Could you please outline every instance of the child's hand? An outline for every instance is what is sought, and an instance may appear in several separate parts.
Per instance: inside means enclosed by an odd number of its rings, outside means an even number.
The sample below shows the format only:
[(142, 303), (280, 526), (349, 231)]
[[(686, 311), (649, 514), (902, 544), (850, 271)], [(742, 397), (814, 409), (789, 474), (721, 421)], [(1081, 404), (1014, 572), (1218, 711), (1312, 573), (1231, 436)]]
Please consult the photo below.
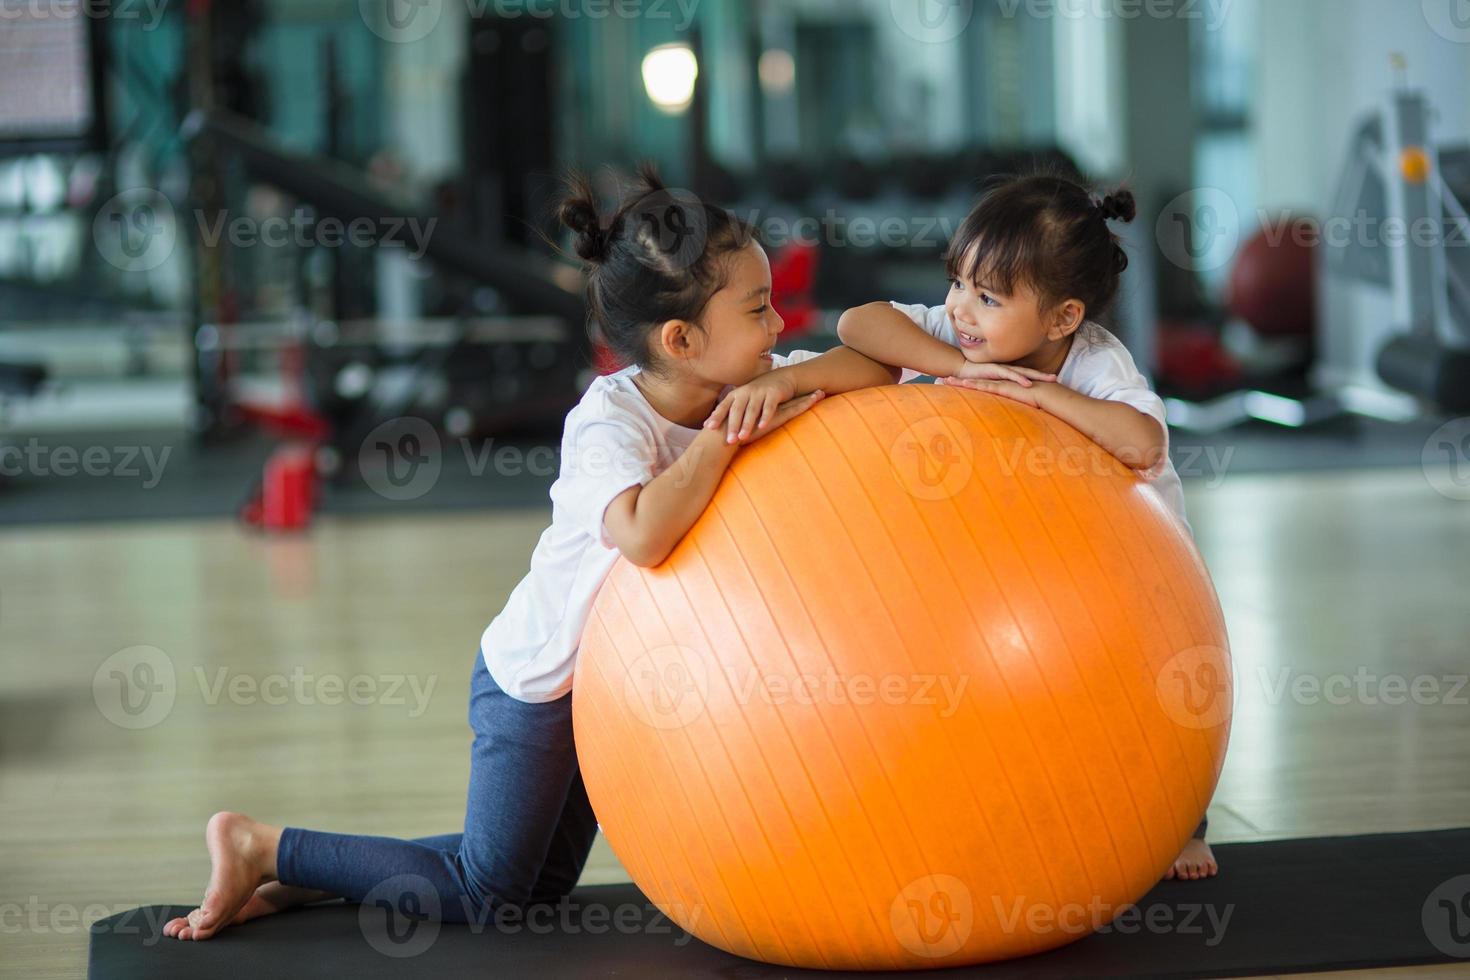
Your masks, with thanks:
[(725, 423), (727, 430), (726, 443), (744, 442), (752, 431), (762, 432), (771, 426), (780, 407), (791, 400), (796, 393), (788, 373), (776, 369), (745, 385), (735, 388), (724, 397), (704, 423), (704, 428), (716, 428)]
[(819, 389), (803, 396), (789, 400), (779, 407), (768, 423), (747, 438), (742, 439), (742, 443), (749, 444), (774, 431), (792, 419), (808, 410), (825, 397), (825, 392)]
[(1007, 380), (976, 379), (952, 377), (945, 379), (936, 379), (936, 383), (988, 392), (999, 395), (1036, 408), (1045, 408), (1043, 403), (1046, 386), (1037, 387)]
[(1037, 381), (1052, 382), (1056, 381), (1056, 375), (1043, 373), (1030, 368), (997, 363), (977, 363), (967, 361), (953, 377), (959, 379), (1011, 381), (1024, 387), (1030, 387), (1033, 380)]

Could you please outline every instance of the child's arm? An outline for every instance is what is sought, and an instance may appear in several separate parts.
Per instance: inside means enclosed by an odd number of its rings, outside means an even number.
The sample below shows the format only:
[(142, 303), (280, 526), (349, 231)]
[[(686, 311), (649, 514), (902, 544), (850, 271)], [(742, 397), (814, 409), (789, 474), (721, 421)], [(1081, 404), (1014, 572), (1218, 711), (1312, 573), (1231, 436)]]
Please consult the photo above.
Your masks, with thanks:
[(1127, 403), (1089, 397), (1058, 383), (1039, 385), (1029, 390), (1015, 386), (1018, 390), (1036, 392), (1042, 408), (1073, 426), (1132, 469), (1147, 471), (1156, 465), (1166, 450), (1166, 431), (1158, 420)]
[(1053, 381), (1057, 376), (1006, 363), (969, 361), (953, 343), (935, 335), (892, 304), (879, 302), (849, 309), (839, 319), (838, 334), (847, 346), (880, 362), (938, 378), (949, 377), (1004, 379), (1028, 385), (1033, 381)]
[[(702, 514), (740, 445), (726, 443), (720, 430), (710, 429), (700, 433), (674, 464), (644, 485), (630, 487), (610, 501), (602, 517), (608, 536), (625, 558), (639, 566), (654, 566), (663, 561)], [(813, 405), (823, 396), (819, 391), (780, 406), (769, 428), (773, 430)]]
[(846, 310), (839, 319), (837, 333), (843, 344), (883, 364), (904, 367), (938, 378), (958, 375), (967, 362), (958, 348), (930, 334), (906, 315), (886, 302), (875, 302)]
[(820, 391), (827, 395), (896, 382), (901, 372), (896, 368), (881, 364), (848, 347), (839, 347), (812, 358), (772, 370), (749, 383), (730, 391), (715, 408), (704, 424), (706, 429), (717, 430), (728, 419), (726, 442), (743, 442), (754, 432), (764, 433), (770, 427), (780, 406), (794, 397)]
[(1070, 424), (1132, 469), (1148, 471), (1158, 464), (1166, 450), (1166, 430), (1157, 419), (1126, 403), (1089, 397), (1058, 383), (1043, 383), (1027, 388), (1010, 381), (950, 379), (943, 383), (999, 394), (1044, 410)]

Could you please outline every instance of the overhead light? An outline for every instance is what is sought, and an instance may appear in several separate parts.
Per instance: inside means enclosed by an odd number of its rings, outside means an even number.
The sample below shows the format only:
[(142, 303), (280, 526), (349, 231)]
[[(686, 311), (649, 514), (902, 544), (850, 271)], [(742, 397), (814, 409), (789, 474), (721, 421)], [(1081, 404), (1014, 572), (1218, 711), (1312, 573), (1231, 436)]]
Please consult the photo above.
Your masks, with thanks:
[(642, 61), (642, 76), (647, 94), (656, 107), (669, 114), (681, 113), (691, 105), (698, 72), (698, 63), (693, 51), (687, 44), (674, 43), (658, 46), (649, 51)]

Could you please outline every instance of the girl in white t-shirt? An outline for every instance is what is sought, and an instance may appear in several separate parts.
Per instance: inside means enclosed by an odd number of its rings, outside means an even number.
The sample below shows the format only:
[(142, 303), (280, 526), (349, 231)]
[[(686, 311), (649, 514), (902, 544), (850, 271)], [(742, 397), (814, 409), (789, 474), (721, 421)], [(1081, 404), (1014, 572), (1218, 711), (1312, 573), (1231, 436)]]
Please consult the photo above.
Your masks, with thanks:
[[(273, 827), (232, 812), (214, 814), (205, 833), (213, 868), (202, 907), (165, 925), (166, 935), (205, 940), (222, 928), (294, 905), (340, 897), (415, 908), (443, 921), (485, 923), (490, 916), (560, 900), (576, 884), (598, 828), (578, 768), (571, 717), (571, 685), (579, 638), (596, 594), (619, 555), (641, 566), (661, 563), (699, 517), (739, 449), (811, 407), (824, 394), (891, 382), (895, 372), (848, 349), (778, 356), (771, 351), (784, 323), (770, 306), (771, 278), (767, 257), (749, 227), (727, 212), (665, 188), (651, 169), (643, 167), (638, 184), (613, 214), (601, 216), (586, 181), (574, 180), (559, 217), (575, 234), (576, 254), (587, 263), (589, 309), (606, 345), (630, 367), (595, 381), (565, 420), (560, 476), (551, 489), (552, 521), (533, 552), (528, 573), (483, 635), (472, 672), (469, 719), (474, 734), (464, 832), (410, 840)], [(700, 426), (723, 395), (777, 367), (793, 374), (804, 395), (763, 406), (759, 431), (725, 432)]]
[[(878, 302), (845, 311), (837, 329), (843, 344), (886, 365), (902, 368), (902, 382), (926, 374), (942, 381), (1004, 396), (1055, 414), (1151, 481), (1169, 508), (1188, 529), (1181, 484), (1169, 457), (1165, 407), (1115, 336), (1093, 321), (1111, 306), (1128, 259), (1107, 221), (1131, 222), (1136, 213), (1134, 197), (1125, 189), (1096, 199), (1086, 188), (1065, 177), (1041, 174), (1009, 179), (991, 188), (958, 228), (945, 257), (950, 289), (942, 307)], [(713, 426), (750, 415), (750, 406), (784, 401), (808, 390), (787, 371), (774, 371), (731, 393), (708, 422)], [(1196, 879), (1217, 874), (1218, 865), (1204, 838), (1207, 821), (1203, 821), (1167, 873), (1168, 878)]]

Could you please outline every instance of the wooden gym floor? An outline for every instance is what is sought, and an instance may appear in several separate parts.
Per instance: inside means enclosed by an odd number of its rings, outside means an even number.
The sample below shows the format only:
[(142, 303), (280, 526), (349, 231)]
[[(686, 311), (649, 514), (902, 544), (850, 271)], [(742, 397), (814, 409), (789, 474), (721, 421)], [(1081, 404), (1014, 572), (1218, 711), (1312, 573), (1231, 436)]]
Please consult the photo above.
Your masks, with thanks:
[[(339, 831), (412, 837), (460, 829), (467, 776), (466, 692), (480, 632), (523, 572), (548, 511), (533, 511), (322, 520), (307, 538), (275, 540), (249, 536), (228, 521), (70, 525), (13, 530), (0, 537), (0, 976), (38, 980), (84, 976), (88, 921), (141, 904), (194, 902), (209, 871), (201, 830), (215, 809), (239, 809), (264, 820)], [(1434, 493), (1419, 469), (1231, 477), (1216, 489), (1189, 485), (1191, 518), (1229, 619), (1239, 701), (1227, 765), (1210, 813), (1214, 841), (1441, 828), (1470, 824), (1470, 689), (1451, 690), (1470, 667), (1470, 505)], [(163, 715), (110, 721), (93, 695), (93, 681), (110, 655), (141, 644), (161, 651), (176, 671), (177, 698)], [(324, 676), (416, 680), (367, 704), (322, 704), (314, 681)], [(1431, 703), (1394, 703), (1391, 676), (1438, 686)], [(620, 880), (619, 864), (600, 840), (584, 880)], [(1395, 976), (1466, 976), (1468, 966), (1396, 971)]]

